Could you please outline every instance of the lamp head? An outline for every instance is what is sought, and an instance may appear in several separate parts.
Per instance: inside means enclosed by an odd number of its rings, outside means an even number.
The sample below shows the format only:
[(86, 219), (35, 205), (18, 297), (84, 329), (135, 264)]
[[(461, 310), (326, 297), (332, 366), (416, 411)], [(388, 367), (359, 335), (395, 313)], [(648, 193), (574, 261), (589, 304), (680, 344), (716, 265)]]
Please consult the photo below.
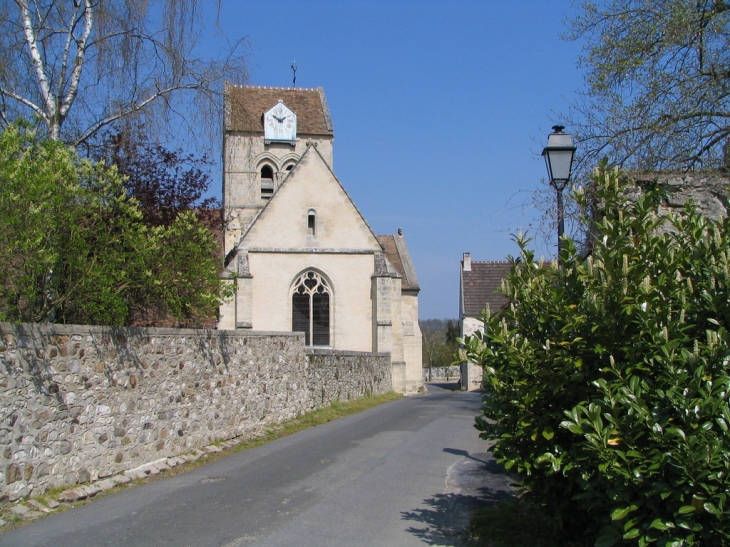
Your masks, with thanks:
[(562, 191), (570, 180), (573, 160), (576, 149), (571, 138), (570, 134), (563, 132), (565, 126), (559, 125), (552, 126), (553, 132), (548, 137), (548, 141), (547, 145), (543, 150), (542, 155), (545, 159), (550, 184), (559, 191)]

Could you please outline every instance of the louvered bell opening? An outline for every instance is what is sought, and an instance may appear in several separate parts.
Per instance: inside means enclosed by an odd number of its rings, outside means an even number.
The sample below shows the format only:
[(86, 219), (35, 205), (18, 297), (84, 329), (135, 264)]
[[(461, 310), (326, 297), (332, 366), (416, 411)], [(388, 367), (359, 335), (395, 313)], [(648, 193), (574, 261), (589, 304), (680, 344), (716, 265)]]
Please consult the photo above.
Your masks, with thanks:
[(262, 179), (261, 184), (261, 197), (264, 199), (268, 199), (272, 197), (274, 192), (274, 183), (273, 179)]

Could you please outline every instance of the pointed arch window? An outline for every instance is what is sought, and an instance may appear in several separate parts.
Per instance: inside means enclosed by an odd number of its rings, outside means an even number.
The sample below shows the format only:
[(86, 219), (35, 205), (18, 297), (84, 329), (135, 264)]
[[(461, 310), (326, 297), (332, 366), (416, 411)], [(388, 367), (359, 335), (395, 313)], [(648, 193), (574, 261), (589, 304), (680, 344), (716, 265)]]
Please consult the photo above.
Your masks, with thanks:
[(293, 286), (292, 295), (292, 332), (305, 332), (305, 345), (310, 346), (330, 346), (330, 300), (331, 290), (325, 279), (315, 271), (308, 271), (297, 278)]

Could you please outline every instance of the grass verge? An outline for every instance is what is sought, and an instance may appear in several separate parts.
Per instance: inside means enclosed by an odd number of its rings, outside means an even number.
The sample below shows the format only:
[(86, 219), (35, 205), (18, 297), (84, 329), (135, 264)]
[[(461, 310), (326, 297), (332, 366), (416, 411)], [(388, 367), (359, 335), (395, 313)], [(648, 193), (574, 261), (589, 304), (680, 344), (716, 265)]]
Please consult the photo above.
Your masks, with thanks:
[(399, 399), (404, 396), (391, 391), (385, 394), (370, 396), (355, 400), (346, 402), (335, 401), (328, 407), (309, 412), (298, 418), (290, 420), (269, 428), (261, 435), (242, 442), (230, 450), (237, 452), (265, 444), (305, 429), (319, 425), (353, 414), (357, 413), (390, 401)]

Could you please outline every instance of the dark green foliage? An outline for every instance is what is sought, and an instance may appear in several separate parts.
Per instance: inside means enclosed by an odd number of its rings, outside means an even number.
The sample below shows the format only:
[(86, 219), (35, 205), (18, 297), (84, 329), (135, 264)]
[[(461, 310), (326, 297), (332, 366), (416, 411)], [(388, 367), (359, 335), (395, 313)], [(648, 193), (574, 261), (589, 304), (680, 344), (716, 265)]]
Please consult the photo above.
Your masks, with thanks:
[(557, 529), (554, 521), (545, 509), (535, 507), (522, 501), (518, 500), (499, 503), (477, 510), (472, 517), (467, 534), (470, 541), (468, 545), (491, 547), (590, 547), (586, 543), (578, 541)]
[(457, 347), (458, 343), (457, 340), (460, 334), (459, 329), (458, 323), (448, 319), (446, 327), (446, 343), (451, 345), (453, 347)]
[(487, 333), (465, 339), (465, 355), (485, 368), (488, 390), (477, 426), (485, 440), (495, 440), (494, 453), (499, 461), (520, 475), (528, 499), (549, 509), (565, 532), (600, 546), (623, 545), (730, 546), (730, 506), (728, 499), (730, 464), (730, 409), (727, 396), (730, 391), (730, 221), (716, 222), (700, 217), (688, 206), (681, 217), (669, 218), (656, 214), (662, 191), (657, 187), (631, 192), (618, 173), (603, 164), (593, 180), (602, 218), (595, 224), (592, 254), (586, 258), (578, 256), (574, 244), (565, 239), (558, 267), (537, 263), (524, 238), (517, 239), (521, 251), (507, 280), (507, 293), (513, 304), (500, 314), (487, 317)]

